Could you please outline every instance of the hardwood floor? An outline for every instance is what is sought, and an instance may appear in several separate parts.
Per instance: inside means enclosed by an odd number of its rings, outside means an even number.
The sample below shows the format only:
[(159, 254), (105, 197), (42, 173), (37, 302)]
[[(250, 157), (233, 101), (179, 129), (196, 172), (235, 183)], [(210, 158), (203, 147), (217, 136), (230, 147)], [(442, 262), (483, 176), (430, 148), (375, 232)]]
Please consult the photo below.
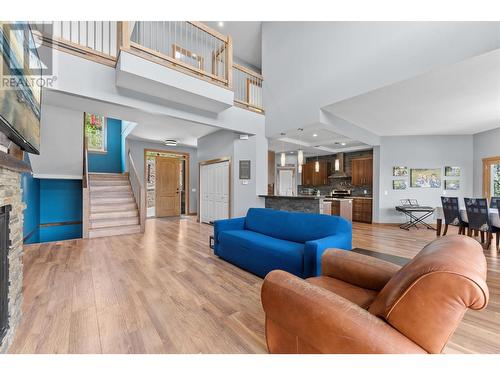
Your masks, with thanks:
[[(208, 247), (208, 239), (213, 227), (196, 223), (193, 217), (179, 219), (152, 219), (147, 222), (145, 235), (139, 234), (25, 246), (25, 265), (23, 319), (10, 350), (11, 353), (265, 353), (264, 317), (260, 301), (261, 279), (217, 258)], [(500, 353), (500, 259), (495, 250), (484, 250), (488, 260), (489, 274), (490, 302), (487, 309), (479, 312), (469, 311), (445, 350), (449, 353)], [(435, 233), (428, 230), (406, 232), (395, 227), (354, 223), (353, 246), (411, 258), (427, 243), (435, 237)]]

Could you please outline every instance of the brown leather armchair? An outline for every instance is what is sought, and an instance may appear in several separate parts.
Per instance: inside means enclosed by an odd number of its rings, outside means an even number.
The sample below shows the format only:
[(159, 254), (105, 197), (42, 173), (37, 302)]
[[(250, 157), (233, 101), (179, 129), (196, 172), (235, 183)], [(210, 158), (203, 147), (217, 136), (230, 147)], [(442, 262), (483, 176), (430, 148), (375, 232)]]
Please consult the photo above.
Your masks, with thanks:
[(440, 353), (455, 330), (468, 307), (479, 311), (487, 305), (489, 294), (486, 279), (487, 266), (483, 251), (478, 242), (465, 236), (456, 236), (441, 237), (427, 245), (406, 265), (402, 267), (371, 257), (343, 250), (327, 250), (322, 257), (322, 275), (304, 280), (283, 271), (272, 271), (266, 276), (262, 288), (262, 302), (266, 316), (266, 337), (269, 353)]

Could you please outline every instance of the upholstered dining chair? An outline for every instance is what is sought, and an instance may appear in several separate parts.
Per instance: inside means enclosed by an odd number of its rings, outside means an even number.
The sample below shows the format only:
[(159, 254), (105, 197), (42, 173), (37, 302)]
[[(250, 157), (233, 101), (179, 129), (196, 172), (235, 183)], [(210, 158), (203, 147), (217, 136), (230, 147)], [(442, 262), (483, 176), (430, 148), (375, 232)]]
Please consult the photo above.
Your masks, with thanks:
[(494, 232), (496, 235), (496, 249), (499, 250), (500, 238), (500, 228), (492, 225), (490, 221), (487, 199), (483, 198), (464, 198), (465, 204), (469, 227), (468, 228), (468, 235), (471, 236), (473, 231), (481, 233), (482, 242), (485, 234), (486, 236), (486, 250), (490, 247)]
[(464, 234), (465, 236), (465, 231), (469, 224), (463, 220), (460, 213), (459, 201), (458, 197), (446, 197), (442, 196), (441, 199), (445, 222), (443, 236), (446, 235), (449, 225), (455, 226), (459, 227), (458, 234)]
[(491, 197), (490, 204), (490, 208), (496, 209), (500, 209), (500, 197)]
[(269, 353), (321, 353), (344, 354), (381, 353), (441, 353), (468, 308), (479, 310), (487, 306), (489, 295), (488, 287), (486, 283), (487, 263), (480, 244), (473, 239), (460, 235), (449, 235), (437, 239), (427, 245), (408, 263), (403, 267), (372, 257), (349, 251), (330, 249), (322, 255), (322, 275), (304, 280), (284, 271), (278, 270), (271, 271), (265, 278), (262, 288), (261, 297), (266, 319), (265, 327), (267, 345)]

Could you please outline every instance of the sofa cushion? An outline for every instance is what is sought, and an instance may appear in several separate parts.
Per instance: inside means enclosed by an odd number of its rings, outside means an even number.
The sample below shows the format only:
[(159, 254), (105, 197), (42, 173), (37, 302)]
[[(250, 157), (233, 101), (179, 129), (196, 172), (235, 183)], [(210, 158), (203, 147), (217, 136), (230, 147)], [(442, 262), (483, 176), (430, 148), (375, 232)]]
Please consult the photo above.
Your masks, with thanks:
[(221, 232), (219, 236), (220, 243), (218, 253), (219, 256), (226, 260), (262, 277), (272, 270), (277, 269), (284, 270), (297, 275), (301, 275), (303, 271), (303, 262), (304, 244), (273, 238), (260, 233), (244, 230), (231, 230)]
[(290, 241), (304, 243), (308, 241), (319, 239), (333, 235), (344, 230), (349, 230), (349, 221), (337, 216), (295, 212), (282, 211), (262, 208), (249, 208), (245, 221), (245, 229), (260, 233), (272, 237)]
[(345, 282), (331, 277), (324, 276), (316, 277), (305, 279), (310, 283), (328, 290), (352, 302), (365, 309), (368, 309), (379, 292), (362, 288)]

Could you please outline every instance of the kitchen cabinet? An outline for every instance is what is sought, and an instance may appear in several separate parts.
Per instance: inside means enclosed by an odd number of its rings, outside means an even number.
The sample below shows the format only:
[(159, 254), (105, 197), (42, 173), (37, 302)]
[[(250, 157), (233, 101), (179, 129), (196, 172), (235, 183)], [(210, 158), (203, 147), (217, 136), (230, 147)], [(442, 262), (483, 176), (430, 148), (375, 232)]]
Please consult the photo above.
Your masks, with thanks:
[(368, 223), (372, 222), (372, 198), (359, 198), (353, 197), (352, 218), (353, 221)]
[(351, 163), (351, 167), (352, 185), (357, 186), (365, 186), (372, 185), (373, 181), (373, 158), (358, 158), (357, 159), (353, 159)]
[(328, 177), (330, 173), (330, 163), (324, 160), (320, 160), (319, 163), (320, 165), (319, 172), (315, 172), (315, 161), (310, 161), (302, 166), (302, 172), (301, 177), (302, 185), (307, 186), (324, 186), (329, 184)]

